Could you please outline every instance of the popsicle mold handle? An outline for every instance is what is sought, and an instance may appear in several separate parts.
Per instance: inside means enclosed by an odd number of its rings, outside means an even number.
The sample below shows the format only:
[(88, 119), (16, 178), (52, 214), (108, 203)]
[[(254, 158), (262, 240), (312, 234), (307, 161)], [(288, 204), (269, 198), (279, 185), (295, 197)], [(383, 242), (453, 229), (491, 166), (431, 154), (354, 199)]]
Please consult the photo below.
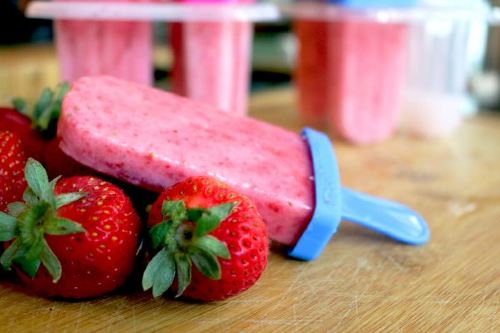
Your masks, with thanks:
[(342, 219), (358, 224), (375, 231), (386, 235), (401, 242), (414, 245), (420, 245), (425, 243), (429, 240), (430, 234), (427, 224), (424, 220), (418, 213), (403, 205), (396, 202), (372, 196), (344, 188), (341, 189), (342, 207)]
[(237, 0), (175, 0), (175, 2), (182, 3), (191, 3), (195, 4), (197, 3), (202, 4), (221, 3), (236, 3), (239, 1)]
[(335, 4), (347, 7), (360, 9), (382, 7), (409, 7), (417, 5), (417, 0), (327, 0), (331, 4)]
[(313, 260), (319, 256), (330, 239), (335, 233), (340, 222), (340, 213), (342, 201), (340, 195), (340, 183), (337, 165), (332, 145), (328, 137), (322, 133), (306, 127), (301, 133), (308, 142), (313, 168), (314, 176), (315, 198), (315, 208), (311, 220), (298, 241), (293, 248), (289, 251), (289, 255), (297, 259), (304, 260)]

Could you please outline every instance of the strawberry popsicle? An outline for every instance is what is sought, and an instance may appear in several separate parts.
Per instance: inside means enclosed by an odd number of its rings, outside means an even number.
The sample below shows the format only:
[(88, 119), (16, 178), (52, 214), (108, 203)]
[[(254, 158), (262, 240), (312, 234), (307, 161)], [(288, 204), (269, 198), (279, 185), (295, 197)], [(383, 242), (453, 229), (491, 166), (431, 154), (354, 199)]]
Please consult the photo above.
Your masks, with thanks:
[[(345, 17), (331, 17), (324, 15), (315, 19), (300, 19), (294, 24), (299, 41), (298, 65), (296, 71), (297, 84), (299, 91), (299, 109), (303, 119), (310, 123), (319, 123), (327, 119), (334, 133), (339, 136), (354, 143), (371, 143), (383, 140), (390, 136), (395, 128), (400, 108), (401, 91), (404, 79), (407, 35), (406, 27), (401, 24), (384, 24), (368, 19), (346, 15)], [(346, 12), (374, 7), (391, 5), (400, 6), (411, 1), (338, 1), (329, 1), (341, 7)], [(323, 3), (325, 13), (330, 6)]]
[[(240, 115), (246, 115), (248, 106), (248, 99), (251, 45), (253, 32), (253, 26), (251, 22), (246, 22), (226, 20), (215, 22), (187, 22), (171, 24), (171, 43), (174, 54), (173, 79), (172, 77), (173, 92), (197, 101), (214, 106), (218, 109)], [(214, 3), (221, 4), (226, 3), (247, 2), (249, 1), (221, 0), (182, 0), (178, 2), (189, 3)]]
[[(316, 155), (312, 144), (298, 134), (257, 120), (217, 111), (214, 107), (206, 106), (179, 96), (110, 77), (85, 77), (75, 82), (63, 101), (62, 112), (58, 127), (62, 150), (81, 163), (101, 172), (131, 183), (159, 191), (190, 176), (212, 176), (226, 183), (252, 200), (267, 223), (270, 237), (274, 240), (289, 245), (294, 245), (312, 225), (312, 215), (316, 216), (319, 205), (327, 206), (322, 215), (323, 221), (336, 225), (338, 216), (363, 225), (402, 241), (414, 244), (425, 242), (429, 236), (424, 221), (400, 205), (344, 189), (340, 191), (332, 147), (327, 145), (327, 155), (333, 155), (328, 159), (320, 160), (323, 164), (313, 163), (311, 157)], [(336, 213), (340, 206), (342, 211), (340, 215)], [(325, 181), (324, 173), (331, 176)], [(325, 188), (318, 192), (318, 186)], [(363, 207), (358, 214), (357, 207)]]
[[(219, 112), (214, 108), (171, 94), (107, 77), (83, 78), (75, 82), (63, 103), (63, 113), (58, 126), (63, 151), (85, 165), (92, 165), (96, 170), (154, 190), (160, 190), (190, 176), (207, 174), (218, 178), (251, 198), (259, 198), (257, 205), (260, 212), (266, 219), (275, 221), (268, 231), (276, 240), (289, 245), (295, 242), (311, 216), (313, 205), (313, 181), (306, 143), (295, 133), (245, 117), (240, 117), (230, 113)], [(150, 134), (152, 139), (143, 138), (145, 134)]]
[(327, 66), (329, 85), (329, 93), (327, 104), (331, 126), (336, 134), (352, 142), (361, 144), (378, 142), (388, 138), (392, 134), (396, 127), (401, 106), (401, 92), (404, 82), (407, 30), (404, 25), (396, 24), (384, 24), (366, 21), (345, 21), (329, 23), (328, 32), (328, 50), (329, 62)]
[[(150, 22), (110, 21), (60, 20), (55, 20), (55, 27), (57, 51), (61, 68), (62, 80), (71, 82), (82, 76), (102, 74), (110, 75), (127, 80), (149, 85), (152, 85), (152, 28)], [(125, 0), (125, 2), (152, 2), (148, 0)], [(102, 2), (115, 2), (123, 0), (102, 0)], [(61, 1), (74, 1), (72, 0), (57, 0)], [(77, 0), (81, 2), (90, 0)]]

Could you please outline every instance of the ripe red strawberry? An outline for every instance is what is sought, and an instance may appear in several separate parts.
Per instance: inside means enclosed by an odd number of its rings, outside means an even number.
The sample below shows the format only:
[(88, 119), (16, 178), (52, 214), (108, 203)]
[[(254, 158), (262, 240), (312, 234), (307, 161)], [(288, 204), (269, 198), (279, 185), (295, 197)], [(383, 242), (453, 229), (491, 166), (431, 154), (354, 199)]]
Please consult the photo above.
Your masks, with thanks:
[(50, 178), (56, 177), (60, 175), (66, 176), (79, 175), (89, 175), (94, 173), (91, 169), (84, 166), (72, 158), (67, 155), (60, 149), (59, 144), (59, 138), (54, 138), (53, 140), (47, 141), (44, 148), (43, 157), (43, 163), (46, 169), (48, 174)]
[(19, 139), (15, 134), (9, 131), (0, 131), (0, 212), (7, 212), (7, 205), (10, 203), (21, 199), (26, 186), (26, 182), (24, 178), (23, 172), (26, 162), (26, 158)]
[(43, 152), (44, 141), (38, 132), (32, 128), (32, 122), (30, 118), (20, 113), (14, 109), (6, 108), (0, 108), (0, 130), (7, 130), (16, 134), (20, 139), (27, 156), (39, 160), (41, 160)]
[(43, 89), (36, 103), (30, 108), (28, 103), (24, 99), (16, 97), (12, 101), (13, 105), (17, 112), (27, 117), (31, 123), (31, 127), (39, 132), (45, 139), (49, 139), (55, 137), (56, 127), (56, 123), (60, 115), (62, 107), (62, 102), (65, 95), (69, 90), (70, 86), (65, 83), (61, 83), (54, 90), (47, 88)]
[(4, 108), (0, 108), (0, 129), (9, 130), (17, 134), (20, 138), (27, 155), (39, 161), (45, 166), (48, 173), (51, 178), (61, 175), (66, 176), (89, 174), (93, 173), (90, 170), (63, 153), (59, 146), (59, 140), (55, 137), (57, 128), (57, 122), (61, 111), (63, 98), (70, 87), (66, 84), (61, 84), (54, 90), (48, 89), (44, 89), (36, 103), (32, 108), (28, 107), (28, 103), (20, 98), (14, 98), (13, 103), (15, 109)]
[(221, 300), (240, 293), (252, 286), (258, 279), (266, 267), (268, 254), (268, 239), (266, 227), (255, 207), (249, 200), (216, 180), (206, 177), (192, 177), (163, 191), (150, 210), (149, 222), (152, 247), (158, 251), (146, 268), (143, 277), (143, 290), (152, 288), (153, 296), (158, 297), (171, 287), (176, 275), (177, 283), (177, 295), (201, 301), (210, 301)]
[(109, 183), (94, 177), (73, 177), (49, 182), (44, 169), (38, 162), (29, 159), (26, 165), (25, 176), (29, 186), (23, 197), (24, 201), (9, 205), (10, 215), (0, 213), (0, 241), (7, 241), (6, 249), (0, 259), (1, 263), (7, 270), (14, 266), (21, 280), (36, 293), (51, 297), (56, 296), (75, 299), (95, 297), (109, 292), (122, 285), (132, 270), (138, 245), (138, 234), (140, 230), (140, 221), (129, 200), (120, 189)]

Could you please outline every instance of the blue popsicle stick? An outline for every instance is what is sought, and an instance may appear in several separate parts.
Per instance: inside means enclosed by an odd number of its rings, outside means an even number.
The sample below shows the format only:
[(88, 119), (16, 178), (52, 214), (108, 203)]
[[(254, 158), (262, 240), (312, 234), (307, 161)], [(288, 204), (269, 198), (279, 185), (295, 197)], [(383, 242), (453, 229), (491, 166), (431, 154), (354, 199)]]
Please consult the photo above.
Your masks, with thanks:
[(306, 127), (302, 133), (308, 142), (313, 166), (315, 187), (315, 209), (311, 221), (296, 244), (289, 252), (290, 256), (303, 260), (313, 260), (319, 256), (324, 248), (336, 231), (341, 220), (348, 220), (407, 244), (416, 245), (424, 244), (429, 240), (430, 232), (424, 220), (418, 213), (399, 203), (357, 192), (341, 187), (337, 164), (332, 146), (328, 137), (322, 133)]

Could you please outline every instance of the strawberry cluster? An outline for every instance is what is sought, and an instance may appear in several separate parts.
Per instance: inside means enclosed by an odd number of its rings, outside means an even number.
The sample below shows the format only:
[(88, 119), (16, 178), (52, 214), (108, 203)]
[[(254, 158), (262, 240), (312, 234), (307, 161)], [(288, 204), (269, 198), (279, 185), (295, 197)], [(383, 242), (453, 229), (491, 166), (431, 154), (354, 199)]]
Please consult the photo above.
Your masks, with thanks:
[[(255, 284), (266, 267), (269, 245), (265, 224), (253, 204), (249, 199), (216, 180), (206, 177), (189, 178), (164, 190), (151, 205), (141, 191), (108, 179), (74, 161), (59, 149), (55, 131), (63, 97), (68, 87), (62, 84), (55, 91), (45, 90), (33, 108), (28, 108), (27, 103), (20, 99), (13, 100), (16, 109), (0, 108), (0, 239), (4, 250), (0, 257), (0, 265), (7, 270), (13, 270), (28, 289), (43, 296), (82, 299), (96, 297), (110, 292), (123, 285), (132, 274), (146, 263), (146, 267), (142, 273), (142, 287), (157, 297), (171, 290), (173, 295), (203, 301), (221, 300), (240, 293)], [(147, 251), (139, 251), (144, 243)]]
[(26, 155), (35, 159), (43, 163), (50, 177), (55, 177), (59, 175), (88, 174), (92, 171), (80, 164), (70, 157), (64, 154), (59, 147), (59, 143), (56, 137), (56, 131), (57, 121), (61, 112), (63, 98), (69, 89), (69, 85), (65, 84), (60, 84), (55, 90), (45, 88), (42, 92), (37, 101), (31, 108), (23, 98), (13, 98), (13, 108), (0, 107), (0, 131), (10, 131), (16, 134), (22, 142), (23, 147)]

